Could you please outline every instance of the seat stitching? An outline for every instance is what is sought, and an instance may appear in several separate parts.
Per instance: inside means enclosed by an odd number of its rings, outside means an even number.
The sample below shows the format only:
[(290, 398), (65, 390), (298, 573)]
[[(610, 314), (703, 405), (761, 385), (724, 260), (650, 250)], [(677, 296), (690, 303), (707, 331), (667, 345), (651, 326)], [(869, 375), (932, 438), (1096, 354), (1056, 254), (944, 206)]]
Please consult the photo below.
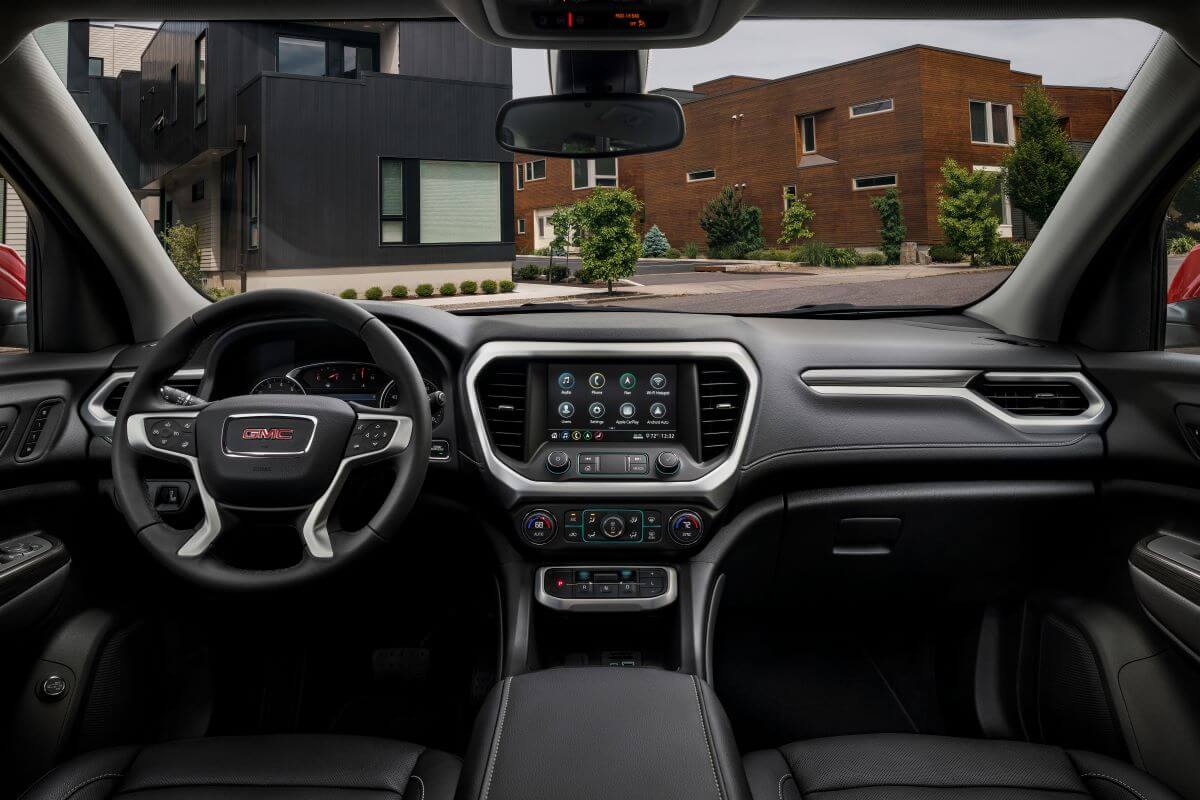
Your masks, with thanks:
[(506, 714), (512, 677), (506, 679), (503, 686), (501, 703), (495, 736), (488, 764), (485, 782), (481, 796), (481, 800), (486, 800), (490, 790), (490, 786), (493, 778), (498, 757)]
[(702, 706), (699, 682), (695, 676), (692, 676), (700, 721), (714, 781), (717, 791), (717, 797), (721, 800), (725, 800), (718, 775), (707, 723)]
[(425, 789), (423, 781), (421, 777), (416, 775), (411, 775), (409, 780), (416, 780), (420, 788), (420, 793), (419, 800), (424, 800), (425, 794)]
[(794, 780), (794, 776), (792, 776), (789, 772), (784, 775), (779, 779), (777, 792), (778, 796), (778, 800), (783, 800), (783, 787), (786, 780), (790, 778)]
[(1146, 800), (1145, 796), (1135, 789), (1117, 778), (1101, 773), (1091, 772), (1081, 774), (1081, 778), (1097, 778), (1109, 781), (1119, 786), (1140, 800)]
[(62, 800), (67, 800), (80, 790), (95, 782), (106, 779), (118, 779), (124, 777), (124, 773), (112, 772), (107, 772), (88, 779), (77, 785), (68, 791), (66, 795), (63, 795)]

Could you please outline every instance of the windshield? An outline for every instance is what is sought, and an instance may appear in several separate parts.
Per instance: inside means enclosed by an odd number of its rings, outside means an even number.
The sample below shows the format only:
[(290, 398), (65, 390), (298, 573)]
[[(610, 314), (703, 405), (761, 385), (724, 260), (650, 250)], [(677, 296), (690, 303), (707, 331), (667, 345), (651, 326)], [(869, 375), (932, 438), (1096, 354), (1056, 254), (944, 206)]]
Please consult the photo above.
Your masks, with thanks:
[[(428, 305), (448, 311), (509, 308), (612, 307), (722, 313), (761, 313), (816, 306), (958, 306), (987, 295), (1016, 268), (1119, 103), (1158, 32), (1142, 23), (1118, 20), (1002, 22), (745, 21), (712, 45), (650, 53), (647, 89), (677, 99), (685, 112), (687, 136), (676, 150), (619, 158), (565, 159), (511, 155), (495, 142), (496, 113), (508, 99), (548, 93), (546, 52), (506, 50), (480, 41), (454, 20), (306, 22), (121, 22), (80, 20), (42, 28), (34, 35), (83, 110), (176, 267), (190, 283), (213, 298), (268, 287), (301, 287), (353, 298)], [(86, 64), (76, 64), (67, 38), (85, 35), (89, 44)]]

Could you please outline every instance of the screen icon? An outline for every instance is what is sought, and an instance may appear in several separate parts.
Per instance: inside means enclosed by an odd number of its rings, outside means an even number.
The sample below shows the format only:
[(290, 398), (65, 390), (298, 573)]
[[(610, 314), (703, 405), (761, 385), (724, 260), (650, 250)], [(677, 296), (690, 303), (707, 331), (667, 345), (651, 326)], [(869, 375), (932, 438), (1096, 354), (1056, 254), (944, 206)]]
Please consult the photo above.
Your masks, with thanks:
[(564, 401), (558, 405), (558, 411), (561, 418), (572, 418), (575, 412), (575, 409), (572, 403), (567, 401)]
[(619, 412), (622, 417), (626, 419), (632, 418), (636, 413), (636, 409), (633, 403), (623, 403), (620, 407)]
[(602, 419), (605, 413), (606, 409), (603, 403), (599, 402), (594, 402), (589, 405), (588, 410), (589, 416), (593, 419)]
[(569, 372), (563, 372), (558, 377), (558, 384), (562, 389), (569, 390), (574, 388), (576, 381), (575, 376)]
[(588, 382), (590, 387), (597, 390), (603, 388), (606, 383), (606, 378), (601, 372), (594, 372), (589, 377)]
[(653, 389), (660, 390), (666, 387), (667, 383), (667, 379), (665, 375), (661, 373), (654, 373), (650, 379), (650, 384)]
[(574, 441), (578, 441), (582, 438), (582, 434), (579, 430), (571, 431), (571, 439)]
[(636, 386), (637, 380), (635, 375), (630, 372), (625, 372), (621, 374), (619, 381), (620, 387), (626, 390), (631, 390)]
[(651, 405), (649, 411), (651, 417), (658, 419), (662, 419), (666, 416), (667, 410), (665, 404), (657, 402)]

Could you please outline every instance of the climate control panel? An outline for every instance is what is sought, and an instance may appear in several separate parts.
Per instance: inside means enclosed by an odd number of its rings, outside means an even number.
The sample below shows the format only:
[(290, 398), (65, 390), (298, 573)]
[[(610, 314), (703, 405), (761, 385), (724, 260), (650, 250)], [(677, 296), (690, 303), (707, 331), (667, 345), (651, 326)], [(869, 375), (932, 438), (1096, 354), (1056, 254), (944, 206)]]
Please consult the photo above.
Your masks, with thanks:
[(654, 549), (676, 549), (691, 548), (699, 544), (704, 536), (707, 521), (701, 512), (690, 508), (668, 507), (651, 508), (633, 504), (597, 504), (582, 506), (543, 506), (521, 510), (517, 520), (518, 532), (525, 543), (539, 547), (592, 547), (625, 545)]

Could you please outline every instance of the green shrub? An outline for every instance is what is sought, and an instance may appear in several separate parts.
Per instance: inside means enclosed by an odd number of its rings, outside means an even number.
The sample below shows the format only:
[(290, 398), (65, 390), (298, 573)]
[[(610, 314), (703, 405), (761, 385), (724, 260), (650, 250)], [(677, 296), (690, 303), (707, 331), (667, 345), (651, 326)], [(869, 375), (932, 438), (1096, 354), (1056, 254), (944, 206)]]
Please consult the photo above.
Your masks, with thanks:
[(641, 253), (642, 257), (663, 257), (667, 254), (670, 248), (670, 243), (665, 235), (657, 225), (653, 225), (649, 231), (647, 232), (643, 241)]
[(798, 243), (812, 238), (814, 234), (810, 226), (815, 217), (815, 212), (807, 205), (812, 195), (807, 193), (800, 197), (792, 196), (791, 201), (782, 213), (781, 222), (781, 234), (778, 239), (778, 244)]
[(543, 274), (543, 269), (540, 265), (533, 263), (527, 263), (515, 269), (515, 278), (518, 280), (538, 280)]
[(198, 226), (177, 223), (168, 227), (160, 236), (166, 247), (169, 258), (182, 276), (192, 287), (199, 288), (203, 283), (203, 274), (201, 266), (201, 255), (198, 236)]
[(800, 261), (811, 266), (819, 266), (825, 263), (826, 255), (830, 248), (823, 242), (813, 239), (803, 244), (800, 249)]
[(227, 288), (223, 286), (216, 286), (206, 289), (204, 293), (215, 302), (232, 296), (238, 293), (235, 290)]
[(936, 263), (956, 263), (962, 261), (961, 255), (953, 246), (946, 244), (938, 244), (929, 247), (929, 254), (932, 261)]
[(1189, 235), (1179, 235), (1168, 240), (1168, 253), (1172, 255), (1185, 255), (1191, 251), (1196, 245), (1197, 241)]
[(404, 285), (396, 285), (391, 288), (391, 296), (394, 298), (405, 298), (408, 294), (408, 288)]
[(672, 246), (673, 247), (668, 248), (666, 255), (667, 258), (678, 259), (681, 257), (681, 252), (679, 249)]
[(481, 282), (480, 287), (485, 294), (495, 294), (498, 288), (496, 280), (486, 279)]
[(961, 166), (948, 157), (940, 168), (943, 179), (938, 200), (939, 215), (937, 219), (946, 242), (976, 265), (985, 264), (997, 239), (999, 219), (995, 212), (996, 195), (1001, 191), (994, 173)]
[(500, 292), (505, 293), (513, 292), (515, 289), (515, 283), (509, 280), (501, 280), (499, 283), (499, 288)]
[(548, 256), (551, 254), (551, 250), (549, 246), (545, 247), (537, 248), (532, 251), (532, 255), (539, 256)]
[(725, 186), (720, 193), (706, 204), (699, 219), (699, 226), (706, 232), (709, 256), (717, 258), (742, 258), (747, 252), (762, 248), (761, 209), (745, 203), (741, 189), (731, 186)]
[(478, 286), (476, 282), (471, 280), (464, 280), (459, 285), (459, 291), (465, 295), (472, 295), (477, 292)]
[(544, 273), (550, 281), (563, 281), (568, 275), (568, 267), (564, 264), (556, 264), (547, 267)]
[(341, 291), (339, 295), (341, 298), (350, 300), (357, 299), (358, 293), (356, 289), (352, 288), (348, 288)]
[(802, 252), (798, 249), (788, 249), (768, 248), (747, 252), (746, 259), (757, 260), (787, 262), (796, 262), (800, 260)]
[(827, 266), (835, 268), (855, 267), (859, 262), (857, 251), (852, 248), (831, 248), (825, 253), (825, 258), (823, 263)]
[[(643, 209), (642, 203), (631, 189), (596, 189), (571, 207), (570, 214), (572, 236), (579, 242), (580, 263), (588, 269), (593, 279), (607, 283), (610, 293), (615, 282), (633, 276), (637, 270), (637, 262), (641, 250), (636, 223)], [(556, 233), (561, 229), (555, 224)]]
[(1026, 242), (1008, 239), (999, 239), (993, 247), (989, 259), (992, 264), (1011, 266), (1017, 266), (1021, 261), (1030, 247), (1030, 243)]
[(699, 255), (699, 248), (697, 243), (688, 241), (690, 242), (685, 243), (682, 253), (683, 258), (690, 259), (696, 259)]
[(897, 188), (890, 188), (883, 195), (875, 197), (871, 200), (872, 207), (878, 212), (881, 222), (880, 234), (881, 238), (881, 249), (887, 263), (899, 263), (901, 247), (907, 235), (907, 230), (903, 220), (903, 206)]
[(859, 265), (876, 266), (888, 264), (888, 258), (883, 252), (877, 251), (868, 251), (867, 253), (858, 253), (858, 261)]
[(428, 283), (424, 283), (417, 286), (415, 291), (418, 296), (426, 298), (432, 296), (434, 291), (433, 285)]
[(451, 282), (446, 282), (441, 285), (438, 291), (443, 296), (453, 296), (457, 294), (458, 290), (457, 286)]
[(383, 296), (383, 289), (378, 286), (371, 286), (365, 292), (365, 299), (370, 300), (381, 300)]

